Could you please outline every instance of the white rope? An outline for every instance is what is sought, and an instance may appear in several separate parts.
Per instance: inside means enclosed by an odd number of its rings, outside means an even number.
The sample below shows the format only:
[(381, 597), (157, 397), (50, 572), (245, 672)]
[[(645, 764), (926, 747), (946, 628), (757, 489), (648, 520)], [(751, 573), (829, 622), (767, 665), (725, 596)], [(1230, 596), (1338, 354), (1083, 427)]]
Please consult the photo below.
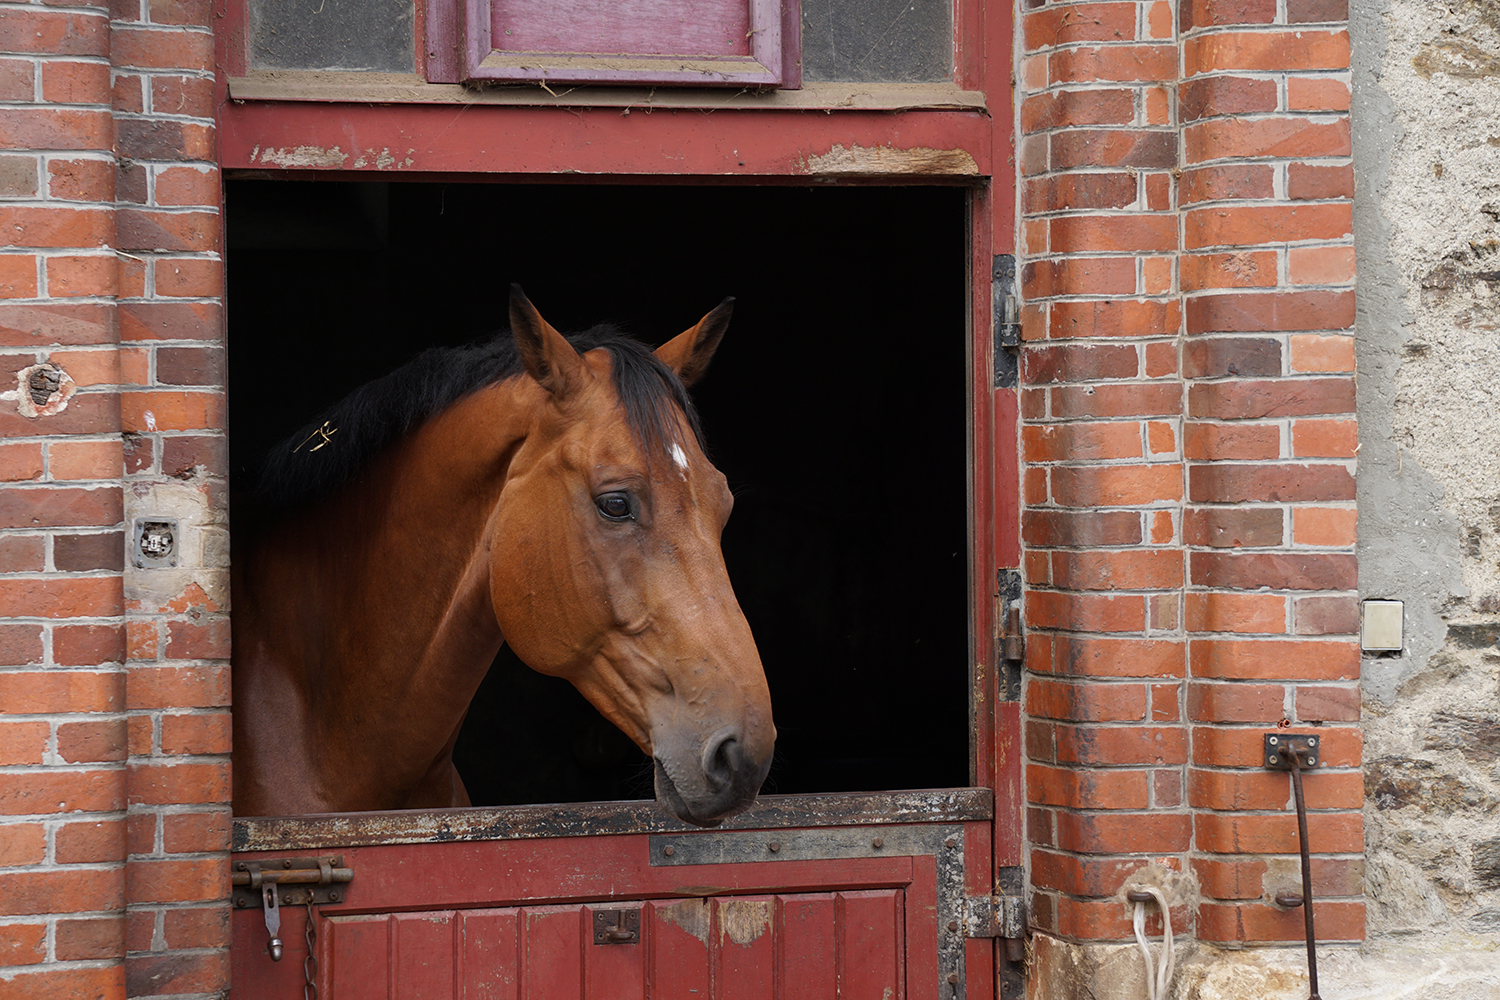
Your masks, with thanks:
[(1168, 1000), (1170, 986), (1175, 970), (1174, 941), (1168, 905), (1162, 891), (1154, 887), (1138, 887), (1154, 896), (1162, 915), (1164, 933), (1159, 966), (1153, 956), (1145, 935), (1146, 904), (1141, 902), (1134, 903), (1133, 924), (1135, 937), (1144, 959), (1146, 971), (1147, 1000)]

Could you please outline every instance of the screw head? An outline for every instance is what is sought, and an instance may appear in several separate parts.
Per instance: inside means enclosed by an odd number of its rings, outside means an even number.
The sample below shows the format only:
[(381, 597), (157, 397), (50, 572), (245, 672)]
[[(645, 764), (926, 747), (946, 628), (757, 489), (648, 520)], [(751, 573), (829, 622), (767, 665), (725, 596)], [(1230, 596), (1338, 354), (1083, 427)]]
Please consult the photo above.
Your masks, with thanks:
[(961, 981), (958, 973), (954, 972), (949, 974), (947, 978), (947, 982), (952, 985), (956, 985)]
[(664, 856), (671, 857), (675, 854), (675, 847), (671, 845), (666, 845), (663, 849)]
[(337, 891), (331, 891), (329, 894), (330, 901), (336, 903), (340, 901), (340, 893)]
[(1268, 757), (1268, 764), (1274, 765), (1279, 762), (1279, 757), (1273, 754)]
[(1309, 737), (1307, 742), (1309, 746), (1315, 746), (1317, 743), (1317, 737)]
[(772, 852), (779, 852), (781, 845), (778, 841), (772, 841), (767, 844), (769, 850)]
[(875, 837), (872, 841), (872, 848), (879, 849), (883, 847), (883, 838), (879, 837)]
[(948, 849), (952, 849), (956, 847), (957, 843), (956, 838), (950, 837), (945, 840), (945, 845)]
[(1267, 742), (1271, 745), (1274, 746), (1279, 744), (1279, 740), (1278, 737), (1272, 736), (1269, 737)]
[(957, 920), (950, 920), (947, 927), (950, 932), (957, 932), (959, 928), (959, 924)]

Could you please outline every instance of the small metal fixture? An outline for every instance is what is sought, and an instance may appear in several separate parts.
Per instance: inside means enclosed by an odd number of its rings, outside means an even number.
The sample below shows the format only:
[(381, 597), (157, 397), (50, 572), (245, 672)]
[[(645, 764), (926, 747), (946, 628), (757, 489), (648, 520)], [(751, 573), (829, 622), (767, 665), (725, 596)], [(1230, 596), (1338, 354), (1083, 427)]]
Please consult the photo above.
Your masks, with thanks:
[(1368, 652), (1398, 652), (1403, 649), (1404, 631), (1404, 602), (1395, 600), (1364, 600), (1361, 606), (1361, 650)]
[(145, 569), (174, 567), (178, 565), (179, 525), (177, 519), (160, 517), (145, 517), (135, 519), (132, 548), (132, 562), (135, 567)]
[(610, 908), (593, 910), (594, 944), (599, 945), (617, 945), (638, 943), (640, 931), (640, 908)]

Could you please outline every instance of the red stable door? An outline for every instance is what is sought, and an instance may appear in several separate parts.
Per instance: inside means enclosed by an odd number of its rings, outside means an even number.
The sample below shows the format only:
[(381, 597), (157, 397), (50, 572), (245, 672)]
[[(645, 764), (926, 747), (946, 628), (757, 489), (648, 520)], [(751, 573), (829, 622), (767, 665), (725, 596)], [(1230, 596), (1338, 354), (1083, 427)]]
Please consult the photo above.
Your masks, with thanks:
[[(236, 817), (234, 828), (233, 990), (236, 1000), (315, 995), (323, 1000), (446, 998), (966, 998), (1020, 997), (1021, 895), (1019, 657), (1008, 627), (1019, 593), (1016, 375), (1010, 309), (1015, 277), (1010, 4), (961, 0), (951, 7), (951, 73), (939, 82), (804, 81), (800, 90), (730, 91), (538, 87), (489, 91), (437, 83), (419, 43), (415, 75), (284, 71), (256, 67), (249, 2), (221, 0), (219, 143), (229, 183), (289, 178), (352, 189), (354, 182), (454, 185), (550, 183), (712, 189), (944, 189), (960, 200), (966, 244), (957, 263), (960, 416), (935, 430), (963, 443), (959, 509), (966, 522), (967, 552), (953, 552), (967, 585), (964, 690), (955, 690), (957, 716), (967, 718), (968, 786), (906, 791), (766, 795), (748, 812), (711, 831), (686, 827), (645, 802), (598, 802), (338, 816)], [(783, 250), (758, 262), (804, 281), (840, 250), (831, 233), (796, 231), (797, 220), (743, 215), (718, 222), (722, 242), (784, 226)], [(231, 358), (238, 331), (236, 270), (254, 254), (228, 249)], [(868, 387), (847, 409), (879, 408)], [(795, 696), (795, 684), (772, 685), (773, 699)], [(888, 294), (898, 283), (886, 274), (870, 292)], [(922, 658), (913, 652), (910, 681), (921, 682)], [(279, 961), (271, 957), (272, 924), (281, 943)], [(816, 27), (804, 17), (804, 53)], [(880, 779), (860, 772), (858, 788)]]

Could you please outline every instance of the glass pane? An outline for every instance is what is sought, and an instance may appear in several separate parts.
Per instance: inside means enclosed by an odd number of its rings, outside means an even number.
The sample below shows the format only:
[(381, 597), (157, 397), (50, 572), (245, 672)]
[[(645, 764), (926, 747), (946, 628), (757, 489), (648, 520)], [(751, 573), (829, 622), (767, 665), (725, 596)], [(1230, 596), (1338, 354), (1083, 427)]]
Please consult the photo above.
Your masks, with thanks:
[(801, 0), (803, 75), (809, 81), (898, 82), (939, 82), (951, 79), (953, 50), (951, 0)]
[(249, 0), (252, 37), (250, 64), (252, 69), (329, 70), (388, 72), (414, 72), (414, 0)]

